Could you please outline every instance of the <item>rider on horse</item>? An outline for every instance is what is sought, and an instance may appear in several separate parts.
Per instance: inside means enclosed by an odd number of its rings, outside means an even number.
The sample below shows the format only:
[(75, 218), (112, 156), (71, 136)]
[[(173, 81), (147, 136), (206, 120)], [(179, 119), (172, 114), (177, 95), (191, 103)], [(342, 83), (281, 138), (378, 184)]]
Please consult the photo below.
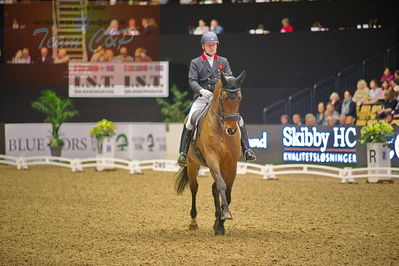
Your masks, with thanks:
[[(212, 32), (207, 32), (202, 35), (201, 42), (204, 51), (201, 56), (194, 59), (191, 62), (189, 73), (189, 81), (190, 87), (195, 91), (194, 102), (189, 113), (187, 122), (183, 128), (179, 152), (178, 164), (181, 166), (187, 166), (187, 155), (193, 132), (194, 126), (191, 122), (191, 118), (194, 112), (205, 108), (207, 104), (211, 101), (213, 94), (214, 87), (220, 76), (221, 71), (228, 75), (232, 75), (229, 63), (226, 58), (216, 55), (217, 48), (219, 43), (217, 35)], [(255, 154), (249, 147), (247, 131), (241, 116), (238, 123), (239, 123), (241, 134), (241, 143), (242, 151), (246, 161), (251, 161), (256, 160)]]

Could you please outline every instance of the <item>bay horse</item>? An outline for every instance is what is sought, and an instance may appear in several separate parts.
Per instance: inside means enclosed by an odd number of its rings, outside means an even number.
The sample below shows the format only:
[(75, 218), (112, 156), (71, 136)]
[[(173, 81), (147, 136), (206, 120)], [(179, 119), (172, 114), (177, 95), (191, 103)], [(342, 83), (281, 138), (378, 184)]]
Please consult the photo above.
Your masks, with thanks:
[[(191, 142), (188, 153), (188, 165), (179, 169), (176, 180), (176, 192), (180, 195), (189, 184), (192, 196), (191, 221), (189, 225), (190, 230), (198, 229), (198, 225), (196, 219), (197, 214), (196, 205), (196, 196), (198, 188), (197, 178), (200, 165), (208, 167), (214, 180), (212, 187), (212, 192), (214, 199), (216, 220), (213, 227), (216, 235), (225, 235), (224, 224), (225, 220), (231, 220), (232, 216), (228, 206), (231, 202), (231, 193), (237, 170), (237, 163), (241, 155), (241, 145), (240, 141), (241, 135), (238, 124), (240, 117), (238, 112), (241, 99), (242, 99), (241, 88), (241, 84), (245, 78), (247, 72), (243, 71), (237, 78), (230, 76), (225, 76), (222, 71), (220, 78), (215, 85), (213, 96), (210, 106), (205, 114), (202, 128), (199, 137), (194, 142)], [(202, 156), (201, 160), (195, 151), (196, 147)]]

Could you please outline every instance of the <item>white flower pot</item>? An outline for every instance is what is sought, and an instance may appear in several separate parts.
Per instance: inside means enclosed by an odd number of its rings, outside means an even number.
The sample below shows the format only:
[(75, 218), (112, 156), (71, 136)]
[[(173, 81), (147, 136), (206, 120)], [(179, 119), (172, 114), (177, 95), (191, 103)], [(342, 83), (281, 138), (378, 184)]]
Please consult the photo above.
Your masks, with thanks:
[(103, 139), (101, 144), (96, 146), (98, 146), (97, 154), (96, 156), (97, 158), (96, 167), (98, 171), (113, 169), (115, 168), (114, 163), (115, 154), (116, 148), (115, 138), (113, 137), (107, 137)]
[[(370, 169), (370, 167), (391, 167), (390, 153), (390, 149), (386, 144), (382, 143), (367, 143), (367, 165)], [(368, 180), (369, 183), (374, 183), (386, 181), (390, 181), (393, 180), (389, 177), (384, 177), (383, 174), (390, 174), (390, 170), (369, 170), (367, 174), (382, 174), (382, 176), (369, 177)]]

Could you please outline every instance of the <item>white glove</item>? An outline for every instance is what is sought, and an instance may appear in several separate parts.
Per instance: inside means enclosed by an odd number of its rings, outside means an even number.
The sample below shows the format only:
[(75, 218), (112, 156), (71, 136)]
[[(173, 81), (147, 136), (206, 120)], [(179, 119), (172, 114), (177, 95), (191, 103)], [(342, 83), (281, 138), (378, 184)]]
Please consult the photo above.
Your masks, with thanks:
[(213, 93), (208, 90), (204, 89), (201, 89), (199, 92), (204, 98), (208, 100), (212, 99), (213, 95)]

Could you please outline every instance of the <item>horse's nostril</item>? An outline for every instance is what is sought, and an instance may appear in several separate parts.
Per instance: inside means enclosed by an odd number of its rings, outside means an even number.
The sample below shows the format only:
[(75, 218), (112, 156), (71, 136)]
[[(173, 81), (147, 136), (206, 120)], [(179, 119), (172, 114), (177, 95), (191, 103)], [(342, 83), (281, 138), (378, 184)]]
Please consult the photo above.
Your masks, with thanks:
[(229, 128), (228, 127), (227, 132), (229, 135), (234, 135), (236, 132), (237, 131), (231, 128)]

